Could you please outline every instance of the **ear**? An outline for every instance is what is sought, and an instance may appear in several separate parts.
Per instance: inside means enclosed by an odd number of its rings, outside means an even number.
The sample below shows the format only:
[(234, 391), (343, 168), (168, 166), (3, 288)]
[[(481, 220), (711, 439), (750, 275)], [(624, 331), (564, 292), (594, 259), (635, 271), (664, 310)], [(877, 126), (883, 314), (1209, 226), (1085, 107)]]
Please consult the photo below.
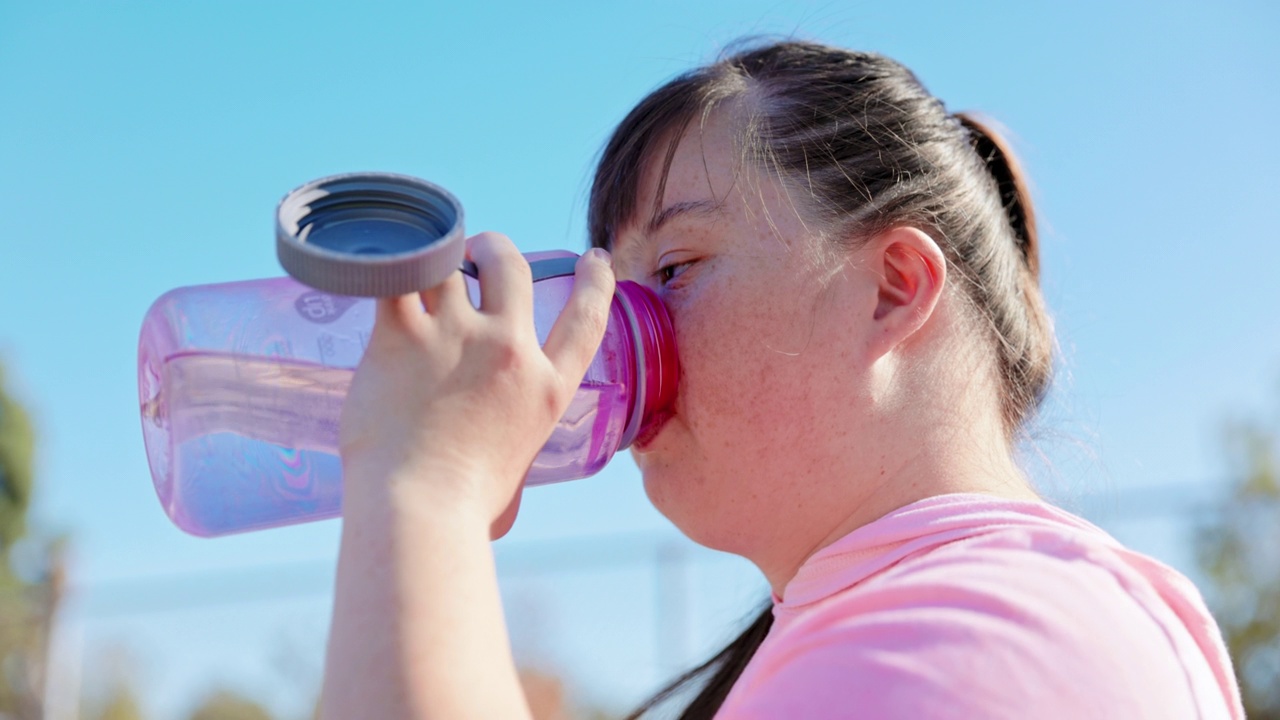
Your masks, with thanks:
[(865, 247), (868, 266), (877, 282), (875, 307), (873, 317), (874, 331), (870, 349), (875, 357), (880, 357), (912, 337), (931, 317), (943, 291), (946, 273), (946, 262), (940, 247), (929, 235), (916, 228), (903, 226), (889, 229), (875, 236)]

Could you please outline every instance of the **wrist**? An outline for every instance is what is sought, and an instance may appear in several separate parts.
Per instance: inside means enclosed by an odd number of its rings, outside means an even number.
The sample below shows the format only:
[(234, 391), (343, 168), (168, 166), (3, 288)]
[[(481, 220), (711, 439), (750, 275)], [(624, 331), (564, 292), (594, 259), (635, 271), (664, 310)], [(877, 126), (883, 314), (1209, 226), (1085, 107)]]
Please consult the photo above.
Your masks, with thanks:
[(490, 520), (485, 504), (476, 489), (482, 479), (475, 477), (482, 471), (431, 463), (406, 464), (369, 461), (344, 462), (343, 477), (343, 516), (350, 521), (371, 514), (373, 522), (386, 522), (401, 518), (410, 519), (414, 522), (428, 522), (438, 526), (442, 523), (453, 527), (473, 525), (487, 530)]

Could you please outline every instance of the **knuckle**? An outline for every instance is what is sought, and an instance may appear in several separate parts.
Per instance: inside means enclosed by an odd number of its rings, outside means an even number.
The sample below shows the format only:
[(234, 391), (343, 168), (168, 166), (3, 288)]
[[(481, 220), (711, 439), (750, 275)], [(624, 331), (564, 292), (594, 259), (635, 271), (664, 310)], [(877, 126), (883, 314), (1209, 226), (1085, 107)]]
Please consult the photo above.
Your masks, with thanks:
[(506, 239), (499, 233), (491, 231), (484, 231), (474, 235), (469, 238), (468, 243), (471, 247), (487, 249), (491, 247), (501, 239)]
[(498, 268), (504, 283), (512, 287), (524, 288), (525, 287), (532, 288), (532, 271), (528, 260), (513, 245), (510, 248), (494, 257), (493, 264)]
[(561, 387), (555, 378), (549, 378), (540, 385), (541, 391), (538, 398), (540, 407), (546, 417), (552, 420), (558, 420), (562, 414), (561, 405)]
[(485, 231), (471, 237), (469, 241), (469, 247), (474, 254), (486, 257), (502, 257), (514, 250), (514, 244), (508, 237), (500, 233), (489, 231)]
[(510, 334), (502, 334), (490, 342), (489, 351), (498, 370), (503, 373), (518, 373), (524, 363), (523, 353), (519, 343)]
[(528, 260), (507, 236), (494, 232), (484, 232), (472, 237), (470, 247), (473, 258), (482, 268), (487, 265), (514, 279), (519, 279), (526, 283), (531, 283), (532, 273)]
[(523, 284), (532, 284), (532, 272), (531, 267), (526, 257), (522, 254), (512, 244), (511, 248), (512, 254), (510, 261), (512, 269), (516, 273)]
[(498, 376), (509, 378), (517, 378), (524, 374), (528, 359), (525, 344), (518, 333), (501, 325), (494, 325), (478, 339), (483, 344), (483, 352), (488, 364)]

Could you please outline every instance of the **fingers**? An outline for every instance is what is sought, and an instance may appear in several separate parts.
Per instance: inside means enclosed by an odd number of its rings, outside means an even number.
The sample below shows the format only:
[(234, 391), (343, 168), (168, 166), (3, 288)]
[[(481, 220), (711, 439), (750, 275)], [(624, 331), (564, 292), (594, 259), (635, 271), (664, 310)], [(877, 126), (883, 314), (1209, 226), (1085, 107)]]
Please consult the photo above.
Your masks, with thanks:
[(454, 317), (463, 312), (473, 310), (469, 298), (464, 275), (460, 272), (454, 272), (439, 285), (420, 292), (421, 302), (427, 313), (435, 317)]
[[(528, 262), (508, 238), (497, 233), (485, 232), (468, 239), (468, 255), (478, 269), (482, 312), (495, 315), (513, 313), (516, 318), (532, 316), (532, 282)], [(439, 285), (418, 292), (421, 304), (416, 309), (420, 314), (422, 309), (437, 319), (456, 318), (475, 309), (469, 294), (466, 279), (460, 271), (452, 274)], [(403, 319), (411, 309), (409, 303), (398, 303), (384, 308)]]
[(399, 296), (379, 298), (376, 302), (375, 311), (375, 332), (380, 329), (400, 332), (415, 327), (415, 324), (421, 321), (422, 309), (421, 301), (416, 293)]
[(614, 293), (615, 279), (607, 251), (597, 248), (586, 252), (576, 263), (574, 286), (563, 310), (550, 331), (543, 348), (545, 354), (564, 377), (577, 381), (584, 375), (603, 338)]
[(480, 311), (487, 314), (507, 314), (517, 318), (532, 318), (532, 279), (528, 262), (507, 236), (486, 231), (468, 239), (468, 255), (478, 268), (481, 299)]

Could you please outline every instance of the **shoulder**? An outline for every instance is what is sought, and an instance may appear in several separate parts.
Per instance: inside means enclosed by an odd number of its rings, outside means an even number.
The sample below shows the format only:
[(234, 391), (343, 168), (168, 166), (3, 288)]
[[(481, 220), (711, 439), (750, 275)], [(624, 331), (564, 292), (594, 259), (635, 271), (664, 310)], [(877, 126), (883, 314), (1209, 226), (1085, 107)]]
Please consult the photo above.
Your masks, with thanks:
[(982, 533), (909, 557), (873, 577), (782, 619), (730, 698), (739, 709), (727, 717), (928, 717), (932, 718), (1013, 717), (1179, 717), (1194, 712), (1195, 702), (1166, 624), (1141, 597), (1143, 581), (1107, 545), (1082, 534), (1015, 528)]

